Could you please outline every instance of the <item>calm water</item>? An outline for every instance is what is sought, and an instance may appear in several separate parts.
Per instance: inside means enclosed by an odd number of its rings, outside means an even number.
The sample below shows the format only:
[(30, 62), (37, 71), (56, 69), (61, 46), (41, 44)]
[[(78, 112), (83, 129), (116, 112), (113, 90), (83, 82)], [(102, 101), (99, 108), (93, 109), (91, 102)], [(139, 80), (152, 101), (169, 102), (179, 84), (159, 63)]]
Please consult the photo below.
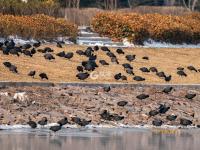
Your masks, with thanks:
[(43, 130), (17, 129), (19, 130), (8, 130), (0, 131), (0, 150), (200, 150), (200, 129), (181, 130), (177, 130), (172, 132), (159, 130), (160, 132), (156, 129), (152, 130), (142, 129), (67, 129), (63, 130), (55, 135), (44, 129)]

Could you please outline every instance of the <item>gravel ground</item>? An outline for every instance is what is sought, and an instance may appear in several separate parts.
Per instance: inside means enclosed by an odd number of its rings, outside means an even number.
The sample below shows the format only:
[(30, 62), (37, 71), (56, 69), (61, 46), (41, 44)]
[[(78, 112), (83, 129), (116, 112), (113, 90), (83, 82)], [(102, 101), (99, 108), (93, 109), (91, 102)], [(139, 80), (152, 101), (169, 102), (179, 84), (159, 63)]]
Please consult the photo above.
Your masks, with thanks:
[[(92, 124), (98, 125), (99, 124), (108, 124), (112, 125), (116, 122), (105, 120), (101, 118), (100, 114), (103, 110), (107, 110), (109, 113), (124, 116), (123, 120), (117, 122), (120, 123), (127, 125), (142, 125), (147, 124), (151, 125), (153, 120), (157, 119), (161, 119), (165, 125), (180, 125), (180, 118), (185, 118), (191, 120), (194, 126), (200, 124), (200, 87), (189, 87), (185, 86), (181, 87), (174, 87), (173, 91), (168, 94), (162, 93), (163, 88), (154, 86), (137, 86), (135, 87), (131, 86), (111, 87), (111, 91), (105, 92), (102, 87), (98, 86), (97, 87), (85, 86), (63, 86), (41, 87), (37, 86), (17, 87), (9, 87), (0, 87), (0, 124), (6, 124), (10, 125), (19, 124), (26, 124), (30, 116), (33, 121), (38, 121), (43, 117), (47, 117), (49, 122), (49, 123), (56, 122), (60, 119), (66, 116), (71, 123), (71, 117), (77, 116), (88, 120), (92, 120)], [(158, 109), (160, 104), (164, 104), (170, 108), (165, 114), (158, 114), (153, 117), (149, 116), (149, 111)], [(189, 100), (184, 97), (188, 93), (196, 93), (197, 95), (193, 100)], [(172, 114), (177, 115), (177, 119), (174, 121), (167, 121), (166, 116)], [(149, 94), (149, 98), (142, 100), (135, 98), (141, 94)], [(129, 103), (123, 107), (116, 105), (120, 101), (126, 101)], [(15, 97), (16, 93), (23, 95), (22, 97)]]

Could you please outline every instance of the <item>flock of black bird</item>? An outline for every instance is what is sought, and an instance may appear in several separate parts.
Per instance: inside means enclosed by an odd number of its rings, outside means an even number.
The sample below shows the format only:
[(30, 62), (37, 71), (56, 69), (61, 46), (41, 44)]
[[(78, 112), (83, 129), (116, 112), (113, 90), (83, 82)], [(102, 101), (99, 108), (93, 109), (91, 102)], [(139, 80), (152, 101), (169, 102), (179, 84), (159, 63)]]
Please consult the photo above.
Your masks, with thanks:
[[(71, 122), (69, 122), (67, 117), (64, 117), (64, 118), (58, 121), (57, 124), (58, 125), (51, 126), (49, 129), (54, 132), (56, 132), (62, 129), (63, 126), (67, 124), (76, 124), (81, 127), (83, 127), (89, 125), (92, 121), (77, 117), (71, 117)], [(124, 119), (125, 117), (117, 114), (111, 113), (107, 110), (104, 110), (99, 114), (102, 120), (109, 121), (120, 121)], [(148, 115), (149, 117), (153, 117), (160, 114), (164, 114), (168, 111), (170, 110), (170, 106), (168, 106), (165, 104), (159, 104), (159, 107), (149, 111)], [(33, 121), (29, 118), (29, 121), (26, 123), (32, 128), (37, 128), (39, 123), (40, 126), (44, 126), (47, 125), (48, 121), (46, 117), (43, 117), (42, 119), (37, 122)], [(180, 118), (180, 122), (179, 120), (180, 125), (185, 126), (189, 126), (193, 124), (192, 120), (191, 120), (184, 118)], [(198, 95), (194, 93), (188, 93), (183, 97), (186, 99), (191, 101), (192, 100)], [(168, 94), (172, 92), (174, 88), (170, 86), (166, 86), (162, 91), (163, 94)], [(157, 126), (161, 126), (164, 122), (160, 119), (155, 119), (152, 121), (152, 125)], [(173, 114), (171, 114), (166, 116), (166, 120), (170, 121), (174, 121), (176, 120), (178, 116)], [(146, 99), (150, 97), (150, 95), (146, 94), (141, 94), (135, 97), (139, 100), (143, 100)], [(120, 107), (125, 107), (128, 103), (128, 102), (124, 100), (122, 101), (117, 102), (117, 106)], [(104, 86), (103, 88), (104, 92), (109, 92), (111, 91), (111, 87), (109, 86)], [(195, 125), (198, 127), (200, 127), (200, 125)]]
[[(94, 51), (97, 51), (102, 50), (110, 59), (112, 63), (119, 64), (119, 61), (116, 55), (107, 47), (102, 47), (94, 46), (93, 48), (89, 47), (85, 50), (77, 50), (76, 52), (78, 55), (87, 57), (87, 61), (82, 61), (77, 67), (78, 72), (76, 76), (79, 80), (83, 80), (87, 79), (90, 75), (90, 72), (95, 70), (98, 67), (97, 62), (97, 56)], [(44, 49), (40, 49), (41, 43), (39, 40), (38, 42), (31, 44), (26, 44), (18, 46), (17, 46), (13, 40), (7, 40), (4, 42), (0, 42), (0, 52), (1, 50), (4, 55), (15, 55), (19, 57), (22, 54), (28, 57), (33, 57), (37, 52), (39, 53), (43, 53), (46, 60), (55, 60), (55, 56), (51, 53), (55, 51), (49, 47), (45, 47)], [(133, 80), (138, 81), (143, 81), (147, 80), (143, 77), (135, 75), (133, 68), (130, 63), (136, 59), (136, 55), (128, 55), (130, 54), (125, 55), (123, 49), (119, 48), (115, 50), (118, 55), (124, 55), (126, 59), (129, 63), (125, 63), (121, 64), (127, 74), (128, 75), (133, 76)], [(155, 73), (155, 75), (162, 79), (163, 79), (167, 82), (171, 81), (172, 77), (171, 75), (159, 70), (156, 67), (152, 66), (154, 67), (146, 68), (148, 67), (143, 67), (139, 68), (140, 71), (146, 73), (151, 73), (149, 72)], [(56, 54), (56, 56), (63, 58), (65, 58), (69, 60), (74, 57), (74, 53), (70, 52), (66, 53), (67, 52), (63, 51)], [(16, 66), (10, 62), (3, 62), (3, 65), (7, 68), (12, 72), (17, 74), (19, 73)], [(113, 76), (115, 80), (120, 80), (125, 81), (127, 80), (127, 76), (119, 72)], [(185, 72), (185, 68), (181, 67), (177, 67), (177, 73), (178, 75), (183, 77), (187, 77), (187, 74)], [(46, 73), (43, 72), (39, 74), (39, 78), (48, 80), (49, 79)], [(198, 69), (193, 66), (188, 66), (187, 69), (191, 71), (198, 72), (200, 72), (200, 69)], [(110, 64), (104, 60), (102, 59), (98, 62), (103, 66), (109, 66)], [(26, 75), (33, 77), (33, 79), (36, 74), (36, 70), (30, 70), (30, 72)], [(63, 48), (63, 46), (64, 42), (57, 42), (57, 47), (59, 48)], [(141, 58), (148, 61), (150, 57), (146, 56), (145, 56)]]
[[(117, 56), (107, 47), (102, 47), (94, 46), (93, 48), (89, 47), (85, 50), (77, 50), (76, 53), (81, 56), (87, 57), (87, 61), (82, 61), (77, 67), (78, 72), (76, 76), (78, 79), (83, 80), (87, 79), (90, 75), (90, 72), (95, 70), (98, 67), (97, 62), (97, 56), (94, 52), (100, 50), (104, 52), (110, 59), (112, 63), (119, 64)], [(20, 58), (20, 55), (24, 55), (28, 57), (33, 57), (37, 53), (43, 53), (46, 60), (54, 60), (55, 56), (51, 53), (55, 51), (49, 47), (45, 47), (44, 49), (40, 49), (41, 43), (39, 41), (36, 43), (17, 46), (13, 40), (7, 41), (0, 43), (0, 51), (5, 55), (15, 55)], [(145, 73), (153, 72), (157, 76), (163, 79), (167, 82), (171, 81), (172, 77), (171, 75), (159, 70), (155, 67), (146, 68), (148, 67), (142, 67), (138, 70)], [(134, 74), (133, 67), (130, 63), (123, 63), (122, 66), (127, 74), (133, 76), (133, 80), (138, 81), (145, 81), (145, 78)], [(100, 114), (102, 119), (110, 121), (119, 121), (124, 119), (124, 116), (120, 116), (116, 114), (112, 114), (105, 110)], [(163, 114), (167, 112), (171, 107), (161, 104), (160, 103), (160, 107), (156, 109), (149, 112), (149, 116), (155, 116), (159, 114)], [(126, 60), (129, 62), (133, 62), (136, 58), (136, 55), (126, 55), (123, 49), (118, 48), (115, 52), (119, 55), (125, 55)], [(69, 123), (66, 117), (59, 121), (58, 120), (58, 125), (50, 127), (50, 131), (51, 130), (55, 132), (61, 129), (63, 125)], [(71, 118), (72, 122), (73, 122), (81, 126), (85, 126), (89, 124), (92, 120), (87, 120), (76, 117)], [(18, 70), (16, 66), (10, 62), (3, 62), (3, 65), (9, 70), (14, 73), (19, 74)], [(74, 55), (73, 51), (66, 53), (63, 51), (56, 54), (56, 56), (70, 60)], [(119, 72), (113, 76), (115, 80), (123, 80), (121, 81), (127, 80), (127, 76)], [(187, 77), (187, 74), (185, 72), (185, 68), (181, 67), (177, 67), (177, 74), (184, 77)], [(181, 117), (180, 122), (181, 125), (191, 125), (192, 121), (182, 118)], [(139, 94), (136, 98), (140, 100), (144, 100), (150, 97), (148, 94)], [(158, 126), (162, 125), (163, 121), (158, 119), (154, 119), (152, 123), (153, 125)], [(162, 92), (168, 95), (173, 89), (173, 87), (166, 87)], [(186, 94), (184, 98), (191, 100), (198, 95), (195, 94)], [(44, 79), (48, 80), (49, 79), (46, 73), (42, 72), (43, 73), (39, 73), (39, 77), (43, 80)], [(48, 121), (47, 118), (44, 118), (37, 123), (43, 126), (46, 125)], [(28, 123), (32, 128), (36, 128), (38, 124), (30, 119)], [(174, 115), (169, 115), (165, 118), (170, 121), (174, 120), (178, 117)], [(196, 72), (200, 72), (200, 69), (197, 69), (193, 66), (188, 66), (187, 69)], [(31, 70), (27, 75), (34, 78), (36, 74), (36, 70)], [(103, 66), (109, 66), (110, 64), (104, 60), (99, 60), (99, 63)], [(124, 107), (129, 102), (121, 101), (116, 104), (121, 107)], [(104, 92), (108, 92), (112, 89), (109, 87), (104, 87)], [(57, 42), (57, 47), (62, 48), (63, 42)], [(149, 56), (145, 56), (142, 59), (149, 61)]]

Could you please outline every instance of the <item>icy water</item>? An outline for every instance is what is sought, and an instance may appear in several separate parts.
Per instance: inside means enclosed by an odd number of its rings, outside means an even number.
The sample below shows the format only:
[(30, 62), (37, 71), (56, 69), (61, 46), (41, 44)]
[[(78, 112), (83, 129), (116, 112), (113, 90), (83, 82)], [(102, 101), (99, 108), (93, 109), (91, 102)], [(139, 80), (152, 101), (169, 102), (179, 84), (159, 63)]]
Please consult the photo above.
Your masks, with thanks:
[(65, 129), (55, 135), (51, 133), (45, 129), (41, 130), (20, 129), (15, 130), (4, 130), (0, 131), (0, 150), (199, 150), (200, 144), (200, 129), (191, 129), (187, 130), (179, 129), (174, 130), (146, 129)]

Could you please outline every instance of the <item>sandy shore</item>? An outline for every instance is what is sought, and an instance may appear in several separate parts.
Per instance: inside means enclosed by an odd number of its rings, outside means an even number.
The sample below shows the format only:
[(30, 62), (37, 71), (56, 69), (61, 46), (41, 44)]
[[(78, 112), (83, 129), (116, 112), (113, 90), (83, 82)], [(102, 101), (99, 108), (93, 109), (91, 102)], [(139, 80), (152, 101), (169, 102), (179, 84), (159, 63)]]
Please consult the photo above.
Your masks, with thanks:
[[(200, 87), (189, 87), (185, 86), (181, 87), (175, 87), (172, 93), (166, 94), (161, 91), (164, 87), (148, 86), (141, 86), (131, 87), (133, 86), (112, 87), (110, 92), (104, 92), (103, 88), (99, 86), (95, 87), (83, 86), (64, 86), (44, 87), (34, 86), (32, 87), (28, 86), (26, 87), (0, 87), (0, 124), (6, 124), (10, 125), (19, 124), (26, 124), (29, 116), (35, 121), (39, 121), (43, 117), (47, 117), (50, 123), (56, 122), (60, 119), (66, 116), (71, 123), (71, 117), (76, 116), (87, 120), (91, 120), (93, 125), (106, 124), (111, 125), (115, 123), (129, 125), (151, 125), (153, 120), (160, 119), (163, 121), (163, 125), (180, 125), (180, 118), (185, 118), (191, 120), (194, 126), (200, 124)], [(116, 114), (125, 117), (120, 121), (107, 121), (101, 118), (100, 114), (103, 110), (107, 110), (110, 114)], [(158, 108), (161, 103), (171, 108), (166, 113), (157, 115), (150, 117), (149, 112)], [(197, 95), (193, 100), (189, 100), (184, 97), (188, 93), (196, 93)], [(177, 119), (174, 121), (167, 121), (166, 116), (172, 114), (177, 115)], [(149, 94), (149, 98), (142, 100), (135, 98), (140, 94)], [(120, 101), (128, 101), (127, 105), (123, 107), (116, 105)], [(14, 98), (17, 93), (23, 93), (23, 99), (19, 98)]]

